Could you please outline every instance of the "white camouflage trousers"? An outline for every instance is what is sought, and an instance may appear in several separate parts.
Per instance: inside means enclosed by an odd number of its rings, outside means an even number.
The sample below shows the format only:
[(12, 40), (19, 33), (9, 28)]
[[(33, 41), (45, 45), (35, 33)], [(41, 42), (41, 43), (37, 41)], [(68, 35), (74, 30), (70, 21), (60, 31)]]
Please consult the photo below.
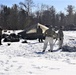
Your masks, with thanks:
[(46, 37), (44, 43), (43, 51), (44, 50), (47, 48), (48, 42), (50, 46), (50, 50), (53, 50), (53, 38), (51, 37)]

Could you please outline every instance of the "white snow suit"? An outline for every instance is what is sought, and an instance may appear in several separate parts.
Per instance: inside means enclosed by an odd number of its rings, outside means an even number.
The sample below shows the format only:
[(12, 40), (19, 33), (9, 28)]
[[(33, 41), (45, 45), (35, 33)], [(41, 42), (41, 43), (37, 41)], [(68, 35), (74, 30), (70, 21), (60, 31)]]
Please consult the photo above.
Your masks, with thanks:
[(49, 42), (50, 47), (50, 51), (54, 50), (53, 49), (53, 35), (55, 35), (55, 31), (53, 31), (53, 30), (49, 28), (49, 29), (44, 32), (46, 33), (44, 33), (46, 37), (45, 38), (43, 50), (44, 52), (46, 49)]

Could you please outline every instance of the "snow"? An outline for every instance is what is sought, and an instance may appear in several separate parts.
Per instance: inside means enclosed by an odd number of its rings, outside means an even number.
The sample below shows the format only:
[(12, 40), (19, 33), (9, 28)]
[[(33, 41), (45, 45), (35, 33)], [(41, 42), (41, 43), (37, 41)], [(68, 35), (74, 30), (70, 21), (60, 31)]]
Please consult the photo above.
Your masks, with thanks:
[[(2, 44), (4, 44), (0, 46), (0, 75), (76, 75), (76, 52), (59, 52), (61, 51), (53, 52), (47, 52), (48, 48), (49, 49), (49, 44), (48, 47), (45, 53), (40, 53), (43, 49), (43, 43), (39, 43), (38, 40), (28, 40), (27, 39), (28, 43), (22, 43), (23, 39), (22, 39), (18, 42), (3, 42), (2, 40)], [(71, 46), (76, 46), (76, 31), (64, 31), (64, 43), (63, 45), (69, 44), (67, 45)], [(58, 41), (57, 41), (54, 47), (55, 50), (58, 46)], [(8, 44), (8, 43), (10, 43), (9, 47)]]

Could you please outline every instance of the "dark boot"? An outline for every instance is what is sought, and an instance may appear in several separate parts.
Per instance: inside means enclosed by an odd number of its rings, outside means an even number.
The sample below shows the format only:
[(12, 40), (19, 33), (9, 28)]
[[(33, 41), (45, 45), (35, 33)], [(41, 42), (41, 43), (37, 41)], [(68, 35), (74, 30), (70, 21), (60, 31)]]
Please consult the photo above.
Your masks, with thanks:
[(45, 50), (44, 50), (41, 52), (45, 52)]
[(53, 52), (53, 50), (48, 50), (49, 52)]
[(61, 47), (58, 49), (63, 49)]

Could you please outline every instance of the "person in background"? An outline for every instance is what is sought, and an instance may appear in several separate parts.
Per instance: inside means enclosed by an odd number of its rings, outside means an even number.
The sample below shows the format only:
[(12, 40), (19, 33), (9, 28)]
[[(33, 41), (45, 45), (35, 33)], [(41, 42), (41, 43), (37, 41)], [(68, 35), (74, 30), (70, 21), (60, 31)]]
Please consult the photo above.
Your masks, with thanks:
[(38, 40), (39, 42), (43, 42), (43, 35), (42, 30), (39, 25), (37, 29)]
[(45, 36), (45, 38), (43, 50), (42, 52), (45, 52), (46, 49), (49, 42), (50, 48), (51, 49), (47, 51), (52, 52), (53, 50), (53, 36), (55, 35), (55, 31), (53, 29), (51, 25), (49, 28), (49, 29), (46, 30), (44, 34)]
[(59, 45), (59, 49), (61, 49), (63, 44), (63, 38), (64, 36), (63, 31), (61, 26), (58, 31), (58, 35)]
[(1, 43), (2, 37), (2, 27), (0, 27), (0, 45), (2, 45), (2, 41)]

